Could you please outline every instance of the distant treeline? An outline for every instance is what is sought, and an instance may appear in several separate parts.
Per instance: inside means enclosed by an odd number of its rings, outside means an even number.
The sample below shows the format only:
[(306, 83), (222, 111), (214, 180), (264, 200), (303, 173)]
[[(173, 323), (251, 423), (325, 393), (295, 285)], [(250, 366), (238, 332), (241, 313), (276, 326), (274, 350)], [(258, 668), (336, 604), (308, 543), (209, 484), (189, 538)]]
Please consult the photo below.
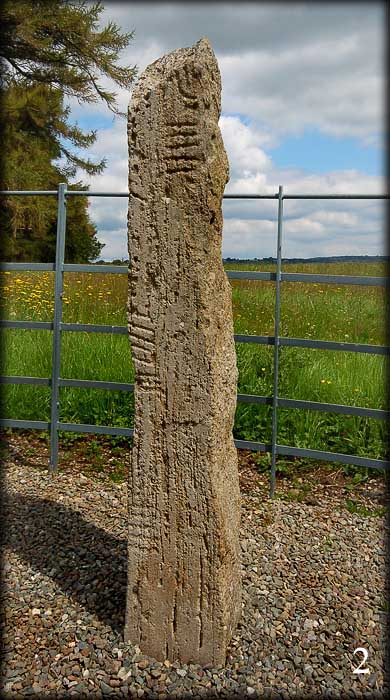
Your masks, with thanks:
[[(352, 255), (350, 256), (332, 256), (324, 257), (302, 258), (282, 258), (282, 263), (318, 263), (341, 262), (390, 262), (390, 256), (367, 256), (369, 255), (357, 256)], [(277, 259), (273, 257), (245, 259), (228, 257), (223, 259), (223, 262), (228, 264), (235, 263), (276, 263)], [(99, 260), (93, 264), (106, 265), (127, 265), (130, 261), (127, 259), (115, 259), (111, 261)]]
[[(333, 256), (323, 257), (301, 258), (282, 258), (282, 263), (318, 263), (341, 262), (390, 262), (390, 256), (371, 256), (365, 255), (361, 256), (353, 255), (347, 256)], [(276, 263), (277, 259), (273, 257), (246, 259), (240, 259), (227, 257), (222, 261), (225, 263), (251, 263), (255, 262), (264, 263)]]

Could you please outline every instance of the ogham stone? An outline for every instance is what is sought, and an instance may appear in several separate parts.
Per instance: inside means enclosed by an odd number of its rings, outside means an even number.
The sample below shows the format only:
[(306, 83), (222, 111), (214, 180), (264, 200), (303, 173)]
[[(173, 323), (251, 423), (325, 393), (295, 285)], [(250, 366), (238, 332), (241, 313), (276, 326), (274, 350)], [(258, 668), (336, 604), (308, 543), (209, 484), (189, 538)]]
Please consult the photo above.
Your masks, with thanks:
[(227, 646), (241, 613), (241, 588), (239, 534), (240, 514), (237, 456), (232, 434), (236, 403), (237, 368), (233, 332), (231, 292), (221, 258), (222, 197), (228, 178), (228, 162), (218, 124), (221, 106), (221, 82), (217, 61), (208, 41), (204, 38), (191, 48), (176, 50), (148, 66), (135, 87), (129, 109), (129, 291), (128, 314), (130, 340), (135, 370), (135, 421), (129, 487), (128, 583), (125, 637), (155, 659), (218, 665), (225, 664)]

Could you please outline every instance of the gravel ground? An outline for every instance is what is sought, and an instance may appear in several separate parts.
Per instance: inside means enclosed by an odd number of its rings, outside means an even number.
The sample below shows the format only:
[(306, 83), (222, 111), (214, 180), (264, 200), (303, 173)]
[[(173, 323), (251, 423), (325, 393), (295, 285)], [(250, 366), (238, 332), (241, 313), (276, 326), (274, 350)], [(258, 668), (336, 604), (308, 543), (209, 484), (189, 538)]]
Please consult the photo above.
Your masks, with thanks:
[[(241, 622), (230, 645), (225, 668), (159, 663), (144, 655), (138, 647), (123, 643), (126, 578), (127, 485), (85, 475), (74, 465), (52, 476), (39, 461), (33, 462), (12, 445), (4, 469), (6, 488), (3, 499), (6, 526), (3, 530), (2, 697), (76, 698), (127, 697), (150, 698), (266, 697), (281, 698), (345, 697), (370, 698), (385, 697), (384, 673), (384, 546), (387, 527), (384, 516), (366, 517), (348, 511), (338, 489), (326, 488), (312, 493), (306, 501), (284, 500), (282, 491), (273, 502), (266, 496), (266, 482), (252, 475), (249, 468), (241, 469), (243, 609)], [(372, 507), (374, 494), (383, 501), (384, 483), (375, 479), (365, 502)], [(368, 649), (367, 674), (353, 674), (363, 657), (353, 651), (360, 646)]]

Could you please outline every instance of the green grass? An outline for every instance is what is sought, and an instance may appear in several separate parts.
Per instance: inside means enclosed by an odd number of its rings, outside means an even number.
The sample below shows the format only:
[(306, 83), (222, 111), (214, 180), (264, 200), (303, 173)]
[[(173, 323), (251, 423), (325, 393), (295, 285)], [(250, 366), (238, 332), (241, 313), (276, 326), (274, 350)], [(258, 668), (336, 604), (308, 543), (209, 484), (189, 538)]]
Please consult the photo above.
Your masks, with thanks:
[(354, 513), (362, 517), (382, 517), (388, 512), (388, 508), (384, 506), (379, 506), (373, 509), (369, 509), (365, 506), (360, 503), (356, 502), (351, 499), (346, 499), (346, 508), (350, 513)]
[[(285, 336), (384, 345), (384, 290), (376, 287), (282, 283), (280, 335)], [(385, 357), (366, 354), (281, 347), (279, 364), (279, 395), (287, 398), (379, 408), (385, 408)], [(278, 443), (377, 458), (384, 458), (385, 430), (384, 421), (308, 410), (278, 409)], [(61, 377), (131, 383), (135, 380), (128, 336), (65, 332), (62, 336)], [(127, 275), (66, 273), (63, 313), (64, 322), (126, 325)], [(60, 388), (60, 421), (131, 427), (134, 413), (133, 395), (129, 392)], [(52, 321), (53, 299), (53, 273), (0, 273), (3, 295), (3, 319)], [(2, 330), (3, 353), (0, 362), (1, 374), (51, 377), (51, 331)], [(274, 283), (231, 279), (235, 334), (274, 334)], [(238, 392), (271, 396), (273, 389), (273, 347), (238, 342), (236, 346), (239, 374)], [(21, 385), (7, 385), (2, 388), (4, 417), (35, 420), (50, 420), (50, 388)], [(234, 434), (237, 439), (271, 442), (271, 407), (239, 403), (237, 407)], [(385, 267), (378, 263), (333, 263), (327, 264), (287, 265), (285, 270), (295, 272), (383, 276)], [(240, 269), (274, 270), (273, 265), (243, 264)]]

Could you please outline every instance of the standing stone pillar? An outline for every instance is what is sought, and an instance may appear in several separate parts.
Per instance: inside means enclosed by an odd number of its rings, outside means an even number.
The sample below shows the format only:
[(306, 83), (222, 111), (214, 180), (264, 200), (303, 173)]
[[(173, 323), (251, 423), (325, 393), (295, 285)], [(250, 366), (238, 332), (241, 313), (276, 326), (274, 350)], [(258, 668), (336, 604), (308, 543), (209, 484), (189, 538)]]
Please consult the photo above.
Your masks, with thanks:
[(192, 47), (172, 52), (147, 67), (134, 90), (129, 111), (129, 294), (128, 313), (130, 340), (135, 369), (135, 429), (129, 483), (128, 584), (125, 639), (139, 645), (143, 653), (162, 660), (224, 665), (227, 646), (241, 612), (241, 588), (239, 542), (239, 490), (237, 456), (232, 434), (236, 402), (237, 367), (233, 334), (231, 291), (221, 260), (222, 196), (228, 177), (228, 163), (218, 124), (220, 114), (221, 84), (217, 61), (208, 41), (204, 38)]

